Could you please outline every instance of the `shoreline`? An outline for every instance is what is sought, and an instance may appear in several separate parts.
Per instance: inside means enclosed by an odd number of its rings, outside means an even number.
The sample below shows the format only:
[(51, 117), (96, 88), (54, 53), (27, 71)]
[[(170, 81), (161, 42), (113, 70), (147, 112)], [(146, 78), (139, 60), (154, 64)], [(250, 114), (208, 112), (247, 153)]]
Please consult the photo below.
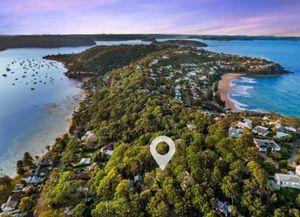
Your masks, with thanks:
[(236, 107), (233, 100), (229, 96), (231, 92), (233, 89), (231, 85), (230, 86), (231, 81), (232, 81), (246, 74), (238, 73), (227, 73), (223, 75), (221, 80), (218, 83), (218, 93), (219, 93), (221, 98), (225, 103), (225, 108), (227, 108), (231, 109), (232, 112), (241, 112), (241, 110)]
[[(64, 107), (63, 111), (69, 111), (70, 114), (66, 115), (68, 116), (63, 117), (66, 127), (52, 137), (51, 141), (44, 143), (45, 147), (35, 153), (33, 151), (29, 151), (29, 153), (33, 156), (38, 156), (39, 160), (45, 158), (49, 153), (54, 145), (57, 138), (62, 138), (64, 134), (69, 134), (69, 131), (72, 124), (74, 112), (78, 111), (80, 107), (80, 103), (85, 99), (87, 95), (87, 90), (83, 87), (84, 83), (88, 81), (90, 78), (79, 79), (69, 78), (67, 75), (68, 79), (73, 79), (78, 81), (79, 85), (78, 86), (80, 90), (79, 93), (73, 96), (70, 96), (70, 101), (66, 102), (62, 102), (58, 104), (51, 104), (47, 104), (47, 106), (41, 110), (41, 112), (46, 113), (48, 113), (48, 115), (53, 115), (56, 111), (52, 111), (53, 105), (56, 110), (59, 106), (63, 106)], [(6, 169), (0, 167), (0, 177), (5, 176), (7, 176), (13, 179), (19, 176), (16, 169), (6, 171)], [(64, 67), (67, 68), (65, 64), (63, 63)], [(47, 146), (49, 146), (50, 150), (47, 149)], [(21, 156), (18, 160), (22, 160)], [(38, 138), (36, 139), (40, 140), (42, 139)], [(25, 153), (24, 151), (23, 154)]]

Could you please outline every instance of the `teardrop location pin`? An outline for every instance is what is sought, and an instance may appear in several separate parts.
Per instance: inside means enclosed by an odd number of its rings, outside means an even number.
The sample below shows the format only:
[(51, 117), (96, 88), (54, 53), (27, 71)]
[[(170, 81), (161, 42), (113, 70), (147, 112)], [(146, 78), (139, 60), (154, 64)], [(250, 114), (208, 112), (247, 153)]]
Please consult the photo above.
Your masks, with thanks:
[[(176, 149), (175, 144), (171, 138), (166, 136), (158, 136), (151, 142), (150, 147), (150, 151), (153, 157), (161, 169), (162, 170), (164, 170), (166, 166), (172, 158), (175, 153)], [(157, 152), (156, 148), (159, 143), (165, 143), (169, 146), (169, 150), (167, 154), (162, 155)]]

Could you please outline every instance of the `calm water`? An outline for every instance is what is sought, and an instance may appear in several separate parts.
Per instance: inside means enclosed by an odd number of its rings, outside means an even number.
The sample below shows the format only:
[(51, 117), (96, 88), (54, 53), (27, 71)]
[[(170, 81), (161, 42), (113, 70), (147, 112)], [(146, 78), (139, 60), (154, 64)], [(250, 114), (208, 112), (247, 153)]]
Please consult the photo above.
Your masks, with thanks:
[(22, 157), (23, 153), (27, 151), (34, 155), (41, 154), (47, 145), (52, 144), (55, 137), (68, 129), (68, 120), (77, 104), (78, 99), (83, 96), (79, 82), (68, 78), (63, 75), (66, 70), (62, 64), (52, 61), (48, 61), (41, 59), (45, 55), (50, 54), (80, 52), (88, 47), (78, 47), (76, 48), (63, 48), (39, 49), (33, 48), (15, 49), (11, 49), (0, 52), (0, 174), (6, 174), (12, 176), (15, 174), (15, 163)]
[[(88, 46), (81, 47), (57, 48), (47, 48), (43, 49), (37, 48), (10, 49), (0, 52), (0, 176), (4, 174), (11, 176), (15, 176), (15, 167), (17, 160), (21, 159), (25, 151), (30, 152), (33, 156), (41, 154), (47, 145), (51, 145), (56, 137), (67, 130), (69, 125), (68, 121), (83, 95), (79, 82), (75, 80), (69, 79), (63, 74), (66, 70), (63, 64), (53, 61), (43, 60), (42, 57), (49, 54), (68, 53), (77, 53), (86, 50)], [(148, 44), (139, 40), (133, 40), (129, 41), (96, 41), (97, 45), (142, 44)]]
[(300, 117), (300, 41), (293, 41), (256, 40), (252, 41), (204, 41), (209, 45), (208, 49), (213, 51), (234, 54), (261, 57), (271, 60), (280, 64), (287, 69), (295, 73), (294, 74), (284, 75), (277, 77), (242, 77), (241, 79), (231, 82), (234, 88), (230, 96), (240, 109), (273, 112), (275, 112), (283, 115)]

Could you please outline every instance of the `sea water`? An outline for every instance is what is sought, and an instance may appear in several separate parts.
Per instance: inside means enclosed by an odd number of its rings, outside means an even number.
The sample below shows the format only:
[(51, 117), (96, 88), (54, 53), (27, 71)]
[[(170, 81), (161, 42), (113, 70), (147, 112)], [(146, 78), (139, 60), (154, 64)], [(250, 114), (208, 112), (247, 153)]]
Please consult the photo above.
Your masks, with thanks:
[[(0, 176), (5, 175), (14, 176), (16, 173), (16, 162), (21, 159), (25, 152), (29, 152), (32, 156), (39, 155), (46, 151), (46, 147), (53, 144), (56, 137), (68, 130), (69, 124), (68, 120), (71, 116), (79, 101), (84, 95), (80, 87), (80, 82), (76, 80), (67, 78), (63, 73), (67, 70), (62, 63), (43, 59), (44, 55), (78, 53), (92, 47), (90, 46), (83, 46), (81, 47), (49, 48), (31, 48), (9, 49), (0, 52)], [(116, 45), (125, 44), (129, 45), (140, 44), (146, 44), (150, 43), (139, 40), (131, 40), (129, 41), (97, 41), (96, 45)]]
[(76, 48), (34, 48), (8, 49), (0, 52), (0, 175), (6, 174), (11, 176), (15, 175), (16, 161), (22, 158), (23, 152), (30, 152), (33, 156), (41, 154), (44, 150), (46, 146), (52, 144), (56, 136), (67, 130), (68, 126), (67, 119), (70, 117), (80, 98), (83, 95), (78, 81), (67, 78), (64, 74), (66, 68), (60, 63), (53, 61), (43, 60), (42, 57), (49, 54), (81, 52), (88, 47), (78, 47)]
[(286, 40), (270, 40), (228, 41), (221, 41), (207, 40), (203, 41), (209, 45), (208, 49), (212, 51), (232, 54), (256, 57), (261, 57), (278, 63), (293, 73), (274, 77), (266, 77), (244, 76), (239, 79), (232, 81), (233, 90), (230, 95), (230, 97), (238, 108), (242, 110), (247, 110), (269, 112), (275, 112), (287, 116), (300, 117), (300, 41)]

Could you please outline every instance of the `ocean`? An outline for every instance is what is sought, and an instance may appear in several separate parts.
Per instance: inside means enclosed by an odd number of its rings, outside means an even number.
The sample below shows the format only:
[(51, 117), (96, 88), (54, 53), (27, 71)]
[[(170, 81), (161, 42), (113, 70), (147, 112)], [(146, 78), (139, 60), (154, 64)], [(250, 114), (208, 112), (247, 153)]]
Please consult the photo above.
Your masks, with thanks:
[(282, 40), (263, 40), (241, 41), (215, 41), (207, 40), (203, 41), (209, 45), (208, 50), (224, 53), (257, 57), (261, 57), (275, 62), (280, 64), (285, 68), (294, 73), (273, 77), (265, 77), (243, 76), (239, 79), (232, 81), (233, 90), (230, 95), (230, 97), (238, 109), (244, 110), (268, 112), (274, 112), (286, 116), (300, 117), (300, 41)]

